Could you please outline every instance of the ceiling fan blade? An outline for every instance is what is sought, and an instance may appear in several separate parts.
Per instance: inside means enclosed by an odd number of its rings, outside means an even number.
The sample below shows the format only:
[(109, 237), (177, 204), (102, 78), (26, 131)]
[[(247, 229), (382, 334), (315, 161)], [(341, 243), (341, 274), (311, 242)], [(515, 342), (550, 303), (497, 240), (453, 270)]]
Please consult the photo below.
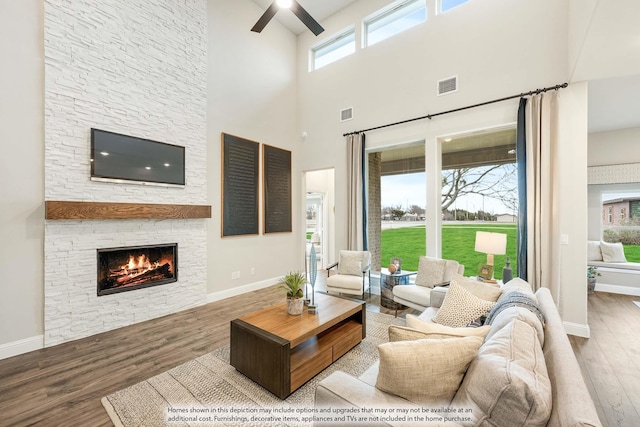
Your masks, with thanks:
[(309, 28), (316, 36), (323, 32), (324, 28), (301, 6), (297, 1), (293, 0), (291, 8), (291, 11)]
[(279, 8), (275, 1), (274, 1), (259, 19), (250, 31), (260, 33), (270, 21), (277, 12)]

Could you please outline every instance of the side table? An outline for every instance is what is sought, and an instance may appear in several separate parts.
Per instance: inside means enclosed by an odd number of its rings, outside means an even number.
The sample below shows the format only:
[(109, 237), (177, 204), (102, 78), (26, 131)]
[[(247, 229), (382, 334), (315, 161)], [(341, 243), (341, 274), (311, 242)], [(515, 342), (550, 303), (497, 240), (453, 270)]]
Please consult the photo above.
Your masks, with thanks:
[(417, 272), (404, 270), (391, 274), (387, 268), (382, 268), (380, 272), (381, 305), (386, 308), (396, 310), (405, 308), (402, 304), (396, 303), (393, 299), (393, 288), (397, 285), (404, 285), (409, 284), (409, 277), (418, 273)]
[(499, 279), (491, 280), (486, 280), (479, 278), (476, 276), (471, 276), (468, 278), (489, 284), (495, 285), (496, 286), (501, 287), (504, 285), (503, 281)]

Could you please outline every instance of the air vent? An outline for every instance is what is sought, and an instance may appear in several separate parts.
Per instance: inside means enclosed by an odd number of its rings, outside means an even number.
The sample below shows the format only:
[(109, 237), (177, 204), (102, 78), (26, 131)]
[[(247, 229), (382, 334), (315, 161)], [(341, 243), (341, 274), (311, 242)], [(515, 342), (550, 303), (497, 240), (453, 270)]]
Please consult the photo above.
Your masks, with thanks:
[(455, 92), (458, 90), (457, 79), (457, 75), (449, 78), (438, 81), (438, 93), (437, 91), (438, 96)]
[(353, 119), (353, 109), (354, 108), (350, 107), (340, 111), (340, 122), (344, 122)]

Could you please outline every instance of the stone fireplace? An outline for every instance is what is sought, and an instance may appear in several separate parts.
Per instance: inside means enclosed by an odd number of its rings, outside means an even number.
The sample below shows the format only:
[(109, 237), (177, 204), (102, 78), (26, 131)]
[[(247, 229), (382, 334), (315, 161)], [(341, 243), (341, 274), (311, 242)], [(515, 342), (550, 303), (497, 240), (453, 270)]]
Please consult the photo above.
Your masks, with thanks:
[[(119, 0), (103, 2), (44, 0), (44, 201), (78, 205), (70, 208), (76, 215), (46, 216), (44, 237), (44, 343), (46, 347), (161, 317), (206, 303), (207, 289), (207, 217), (186, 215), (175, 207), (207, 204), (207, 146), (207, 1), (191, 0), (180, 2), (157, 2), (149, 0)], [(96, 182), (91, 179), (91, 128), (185, 147), (185, 186), (140, 185), (124, 182)], [(99, 296), (97, 290), (99, 263), (97, 250), (152, 247), (158, 245), (175, 244), (175, 261), (166, 268), (163, 255), (145, 254), (150, 264), (160, 263), (160, 274), (170, 276), (155, 282), (117, 284), (117, 280), (107, 280), (106, 295)], [(129, 264), (129, 255), (123, 255), (124, 260), (106, 264), (119, 277), (131, 274), (118, 267)], [(136, 265), (131, 268), (141, 278), (152, 275)], [(134, 292), (117, 292), (124, 287)]]
[(101, 296), (171, 283), (178, 281), (177, 258), (177, 243), (172, 244), (136, 246), (134, 247), (97, 249), (97, 295)]

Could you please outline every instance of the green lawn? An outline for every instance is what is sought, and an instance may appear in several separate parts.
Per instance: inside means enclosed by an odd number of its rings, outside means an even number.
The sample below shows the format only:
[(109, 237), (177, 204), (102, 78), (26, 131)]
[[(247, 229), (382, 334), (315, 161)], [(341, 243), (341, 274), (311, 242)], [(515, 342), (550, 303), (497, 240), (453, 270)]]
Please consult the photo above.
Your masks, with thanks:
[[(501, 279), (506, 257), (510, 255), (514, 278), (517, 276), (516, 259), (516, 226), (499, 224), (479, 224), (451, 225), (447, 224), (442, 227), (442, 258), (456, 260), (465, 266), (465, 276), (476, 275), (478, 264), (486, 262), (486, 254), (474, 252), (475, 240), (475, 234), (477, 230), (503, 233), (507, 234), (507, 255), (496, 255), (494, 262), (496, 268), (494, 274), (496, 278)], [(424, 226), (402, 228), (382, 230), (381, 239), (381, 261), (382, 267), (386, 267), (392, 257), (398, 257), (402, 259), (402, 269), (417, 271), (419, 256), (426, 254), (426, 239)], [(630, 262), (640, 262), (640, 245), (624, 245), (626, 259)]]
[[(445, 225), (442, 229), (442, 238), (443, 242), (442, 253), (442, 258), (456, 260), (465, 266), (465, 275), (475, 275), (478, 264), (486, 262), (486, 255), (474, 251), (476, 230), (505, 233), (507, 234), (507, 253), (512, 259), (511, 265), (514, 270), (514, 276), (516, 276), (515, 260), (516, 248), (516, 225), (481, 224), (467, 225)], [(382, 267), (386, 266), (392, 257), (402, 257), (402, 269), (417, 271), (419, 256), (426, 254), (426, 239), (424, 226), (402, 228), (383, 230), (381, 236), (382, 246), (381, 251)], [(493, 275), (497, 278), (502, 278), (502, 268), (505, 263), (505, 255), (495, 256), (496, 271)]]
[(623, 245), (625, 254), (625, 256), (628, 262), (640, 262), (640, 245)]

